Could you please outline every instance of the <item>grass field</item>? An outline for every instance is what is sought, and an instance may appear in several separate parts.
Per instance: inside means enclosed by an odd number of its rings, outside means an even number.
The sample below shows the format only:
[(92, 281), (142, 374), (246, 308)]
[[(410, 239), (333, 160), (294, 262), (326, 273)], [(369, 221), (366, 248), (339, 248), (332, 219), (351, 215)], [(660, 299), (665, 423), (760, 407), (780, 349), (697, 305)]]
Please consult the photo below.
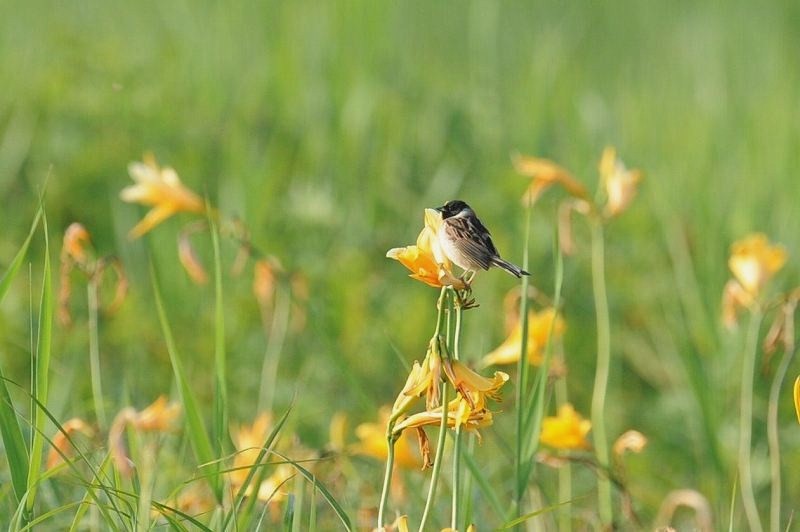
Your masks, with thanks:
[[(405, 268), (385, 256), (388, 249), (415, 243), (426, 209), (460, 197), (476, 208), (505, 258), (521, 264), (527, 252), (531, 283), (550, 302), (558, 298), (566, 332), (547, 348), (568, 370), (534, 391), (542, 366), (530, 366), (526, 388), (518, 389), (521, 366), (497, 367), (510, 375), (479, 445), (473, 436), (447, 440), (439, 487), (426, 530), (473, 523), (491, 531), (537, 509), (546, 511), (522, 524), (536, 530), (602, 529), (609, 526), (596, 468), (598, 427), (609, 444), (631, 428), (647, 437), (647, 447), (624, 457), (623, 491), (611, 487), (613, 522), (621, 529), (653, 529), (670, 494), (685, 489), (708, 503), (712, 529), (755, 529), (750, 499), (765, 530), (791, 530), (800, 498), (800, 434), (790, 392), (800, 369), (789, 346), (768, 357), (761, 345), (780, 310), (774, 302), (798, 285), (800, 129), (800, 5), (796, 2), (439, 2), (105, 2), (64, 3), (0, 1), (0, 276), (0, 363), (9, 396), (1, 398), (0, 523), (16, 530), (30, 525), (62, 529), (176, 528), (329, 530), (345, 527), (336, 509), (358, 530), (376, 526), (385, 462), (365, 455), (354, 427), (379, 420), (379, 409), (394, 402), (414, 361), (423, 359), (437, 321), (437, 290), (409, 279)], [(605, 298), (598, 295), (596, 226), (574, 214), (575, 253), (560, 260), (554, 240), (563, 191), (549, 190), (528, 214), (520, 199), (530, 183), (511, 163), (515, 153), (547, 158), (566, 168), (595, 195), (598, 162), (606, 145), (645, 176), (629, 208), (603, 225)], [(189, 238), (211, 281), (195, 285), (179, 260), (178, 239), (203, 213), (179, 213), (137, 240), (127, 235), (148, 210), (120, 199), (120, 190), (133, 184), (127, 166), (150, 152), (215, 209), (221, 233), (218, 261), (210, 231), (201, 230)], [(788, 260), (730, 330), (721, 322), (731, 243), (759, 231), (788, 251)], [(479, 307), (464, 312), (459, 344), (462, 360), (473, 366), (506, 338), (506, 293), (520, 284), (501, 271), (479, 273), (472, 289)], [(70, 326), (57, 321), (63, 232), (75, 221), (87, 228), (96, 257), (118, 256), (130, 286), (117, 312), (104, 312), (115, 286), (112, 274), (93, 284), (75, 270), (71, 275)], [(265, 409), (279, 429), (264, 478), (288, 463), (291, 476), (268, 502), (236, 496), (243, 433)], [(593, 424), (589, 448), (564, 452), (537, 446), (539, 421), (568, 399)], [(137, 472), (128, 478), (112, 462), (112, 420), (127, 406), (140, 412), (163, 394), (182, 407), (166, 431), (144, 429), (142, 419), (130, 413), (120, 435)], [(407, 513), (412, 529), (422, 520), (431, 472), (404, 468), (392, 481), (385, 522)], [(67, 465), (40, 478), (56, 427), (74, 416), (84, 419), (93, 436), (75, 434)], [(608, 299), (609, 379), (600, 428), (593, 395), (603, 341), (602, 300)], [(277, 258), (275, 293), (260, 305), (253, 293), (254, 258)], [(176, 508), (175, 494), (192, 488), (211, 503), (159, 518), (155, 501)], [(228, 232), (236, 218), (258, 252), (234, 272), (240, 247)], [(753, 368), (751, 442), (743, 446), (742, 407), (747, 413), (747, 367)], [(457, 519), (451, 523), (453, 463), (460, 464)], [(519, 478), (520, 439), (529, 447), (530, 479)], [(693, 511), (681, 509), (673, 515), (677, 530), (695, 527)], [(519, 433), (519, 404), (534, 405), (532, 426)], [(43, 212), (24, 257), (20, 254), (43, 195)], [(774, 442), (780, 443), (781, 493), (776, 494)], [(554, 468), (543, 452), (569, 459), (570, 467)], [(255, 431), (249, 446), (262, 447), (269, 431)], [(344, 442), (330, 440), (344, 415)], [(308, 482), (296, 465), (316, 476)]]

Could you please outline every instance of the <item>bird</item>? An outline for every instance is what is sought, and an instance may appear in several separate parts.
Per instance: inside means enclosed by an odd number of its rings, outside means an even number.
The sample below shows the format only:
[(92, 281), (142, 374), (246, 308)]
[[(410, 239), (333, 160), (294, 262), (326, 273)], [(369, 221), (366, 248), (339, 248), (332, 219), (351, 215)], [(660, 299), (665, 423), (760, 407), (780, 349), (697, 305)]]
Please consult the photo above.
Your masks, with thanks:
[(517, 266), (501, 258), (492, 240), (490, 233), (477, 216), (472, 208), (462, 200), (452, 200), (435, 209), (442, 215), (442, 226), (438, 232), (439, 244), (447, 258), (465, 271), (465, 276), (471, 271), (470, 282), (478, 269), (488, 270), (492, 266), (499, 267), (517, 278), (530, 274)]

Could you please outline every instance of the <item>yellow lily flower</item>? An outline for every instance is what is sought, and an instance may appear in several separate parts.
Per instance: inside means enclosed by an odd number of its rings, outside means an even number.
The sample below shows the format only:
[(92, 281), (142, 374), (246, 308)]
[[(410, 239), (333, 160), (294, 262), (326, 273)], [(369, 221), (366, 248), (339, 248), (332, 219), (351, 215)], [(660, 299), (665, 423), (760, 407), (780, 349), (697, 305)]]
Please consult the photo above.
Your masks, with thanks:
[(466, 284), (452, 273), (452, 265), (441, 249), (437, 233), (442, 223), (441, 213), (433, 209), (425, 209), (425, 226), (418, 236), (416, 245), (390, 249), (385, 256), (397, 260), (413, 273), (409, 276), (433, 287), (451, 286), (458, 290), (466, 289)]
[(599, 166), (601, 181), (606, 190), (607, 202), (603, 213), (608, 217), (614, 217), (626, 209), (636, 195), (639, 183), (642, 179), (642, 172), (638, 170), (629, 170), (617, 156), (615, 148), (607, 147), (602, 154)]
[(540, 438), (542, 444), (558, 449), (564, 450), (585, 449), (590, 447), (585, 437), (591, 429), (591, 422), (583, 418), (576, 412), (571, 404), (567, 403), (559, 407), (557, 416), (551, 417), (545, 417), (542, 421), (542, 428)]
[(154, 207), (147, 214), (129, 233), (129, 238), (134, 239), (140, 237), (171, 216), (179, 212), (201, 213), (205, 212), (205, 205), (203, 199), (183, 185), (176, 171), (170, 167), (160, 168), (152, 154), (145, 154), (143, 162), (134, 162), (128, 165), (129, 174), (136, 184), (125, 188), (121, 191), (120, 196), (123, 201), (148, 205)]
[(486, 397), (498, 402), (501, 398), (500, 389), (509, 379), (509, 375), (501, 371), (495, 372), (492, 378), (483, 377), (458, 360), (444, 359), (443, 368), (448, 379), (461, 396), (469, 405), (472, 410), (480, 410), (484, 408)]
[(757, 297), (764, 286), (774, 274), (784, 266), (788, 258), (786, 250), (782, 245), (772, 245), (763, 233), (754, 233), (732, 244), (729, 262), (729, 267), (737, 281), (750, 295)]
[(517, 172), (532, 179), (531, 183), (523, 196), (524, 203), (530, 205), (536, 202), (547, 189), (554, 185), (561, 185), (571, 196), (585, 200), (588, 199), (588, 192), (582, 183), (572, 176), (570, 172), (552, 161), (540, 158), (518, 155), (513, 158), (513, 163)]
[[(547, 344), (552, 329), (552, 341), (562, 337), (566, 328), (565, 320), (551, 307), (538, 312), (530, 311), (528, 315), (528, 331), (527, 358), (530, 364), (537, 365), (541, 364), (544, 350)], [(512, 364), (519, 361), (522, 336), (522, 321), (518, 319), (507, 338), (495, 349), (481, 359), (481, 366)]]
[[(379, 410), (379, 421), (375, 423), (363, 423), (357, 426), (355, 432), (360, 442), (350, 446), (350, 451), (356, 454), (367, 456), (381, 460), (386, 460), (388, 453), (388, 447), (386, 429), (391, 412), (388, 408), (384, 407)], [(400, 435), (394, 444), (395, 462), (398, 466), (409, 469), (420, 469), (423, 464), (420, 455), (414, 451), (409, 436), (405, 435)]]
[[(447, 415), (446, 422), (448, 428), (463, 427), (468, 430), (476, 430), (489, 426), (494, 422), (492, 412), (485, 408), (475, 409), (470, 404), (463, 396), (459, 395), (448, 403), (447, 413), (444, 414), (442, 406), (411, 415), (397, 423), (394, 428), (394, 434), (399, 435), (409, 428), (421, 429), (429, 425), (440, 426), (443, 415)], [(422, 433), (418, 433), (422, 440), (427, 440)], [(422, 445), (424, 451), (426, 446)]]
[(793, 394), (794, 398), (794, 403), (798, 420), (798, 423), (800, 423), (800, 376), (798, 376), (794, 384)]
[[(233, 430), (232, 438), (237, 451), (234, 457), (232, 470), (227, 473), (232, 488), (235, 494), (243, 487), (251, 469), (255, 466), (262, 447), (272, 427), (272, 417), (269, 413), (263, 412), (255, 419), (251, 425), (242, 425)], [(282, 463), (269, 465), (273, 472), (260, 483), (256, 488), (255, 480), (250, 481), (245, 494), (251, 497), (254, 493), (261, 502), (279, 502), (287, 498), (287, 493), (279, 489), (296, 474), (291, 464)], [(261, 463), (267, 463), (266, 456)]]

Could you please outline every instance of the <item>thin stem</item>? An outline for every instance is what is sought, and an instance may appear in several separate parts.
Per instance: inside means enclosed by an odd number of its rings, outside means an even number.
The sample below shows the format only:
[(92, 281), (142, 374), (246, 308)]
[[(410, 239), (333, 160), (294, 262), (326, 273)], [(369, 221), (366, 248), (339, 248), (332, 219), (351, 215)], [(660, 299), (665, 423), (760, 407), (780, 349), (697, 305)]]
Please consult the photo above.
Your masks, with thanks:
[[(592, 271), (593, 292), (596, 314), (597, 342), (597, 361), (591, 407), (592, 426), (597, 460), (602, 468), (609, 468), (609, 454), (605, 422), (605, 406), (610, 368), (610, 323), (605, 276), (604, 241), (603, 227), (601, 220), (594, 220), (591, 225)], [(598, 484), (598, 503), (601, 522), (605, 527), (613, 522), (613, 509), (610, 481), (603, 475), (599, 475), (597, 480)]]
[[(564, 505), (559, 508), (558, 523), (559, 532), (571, 532), (571, 503), (567, 502), (572, 499), (572, 485), (571, 465), (568, 460), (564, 465), (558, 469), (558, 503)], [(556, 401), (559, 406), (568, 402), (568, 392), (566, 380), (564, 377), (558, 379), (555, 385), (555, 391)]]
[[(459, 505), (461, 485), (461, 454), (463, 441), (462, 434), (462, 428), (460, 425), (455, 428), (454, 440), (453, 463), (452, 492), (451, 519), (450, 527), (454, 530), (458, 530), (458, 523)], [(457, 302), (457, 298), (451, 298), (454, 302), (455, 318), (452, 352), (454, 360), (458, 360), (460, 356), (460, 340), (463, 310)]]
[(98, 313), (99, 309), (98, 292), (99, 277), (91, 276), (87, 284), (88, 314), (89, 342), (90, 371), (93, 401), (97, 420), (100, 427), (107, 427), (106, 419), (101, 381), (98, 326)]
[[(522, 501), (527, 483), (527, 473), (523, 472), (523, 459), (525, 444), (523, 438), (526, 413), (523, 408), (525, 402), (525, 395), (528, 388), (527, 384), (529, 364), (527, 357), (528, 329), (528, 298), (529, 276), (522, 276), (521, 285), (521, 300), (520, 305), (521, 335), (520, 356), (517, 369), (516, 403), (517, 407), (515, 460), (515, 495), (514, 504), (515, 510), (514, 514), (517, 518), (521, 513)], [(523, 269), (529, 270), (529, 245), (532, 207), (529, 202), (526, 209), (526, 216), (523, 259)]]
[[(769, 397), (767, 427), (769, 446), (771, 477), (770, 528), (771, 532), (778, 532), (780, 528), (781, 502), (781, 464), (778, 425), (778, 407), (781, 389), (795, 352), (793, 348), (785, 351), (771, 386)], [(786, 322), (793, 322), (793, 317)]]
[(384, 516), (391, 480), (393, 468), (395, 450), (394, 446), (395, 442), (394, 438), (392, 434), (395, 422), (391, 419), (387, 425), (387, 449), (388, 449), (385, 473), (383, 482), (378, 514), (378, 530), (383, 530), (384, 522)]
[(447, 382), (442, 382), (442, 417), (434, 462), (430, 482), (428, 494), (419, 529), (419, 532), (423, 532), (427, 530), (426, 526), (435, 497), (443, 459), (443, 453), (446, 436), (449, 413), (448, 409), (449, 397), (449, 387)]
[[(288, 288), (279, 286), (276, 292), (275, 308), (271, 318), (271, 323), (269, 327), (269, 335), (263, 361), (261, 375), (261, 384), (259, 392), (258, 411), (271, 411), (273, 406), (277, 373), (281, 352), (285, 341), (289, 323), (291, 300), (291, 295)], [(262, 316), (263, 330), (267, 330), (266, 316), (265, 309), (262, 309)]]
[(751, 459), (751, 443), (754, 369), (757, 352), (758, 334), (762, 317), (759, 310), (752, 310), (749, 327), (747, 332), (745, 353), (743, 358), (740, 403), (740, 419), (738, 464), (743, 504), (750, 531), (759, 532), (763, 530), (758, 511), (753, 489), (750, 463)]

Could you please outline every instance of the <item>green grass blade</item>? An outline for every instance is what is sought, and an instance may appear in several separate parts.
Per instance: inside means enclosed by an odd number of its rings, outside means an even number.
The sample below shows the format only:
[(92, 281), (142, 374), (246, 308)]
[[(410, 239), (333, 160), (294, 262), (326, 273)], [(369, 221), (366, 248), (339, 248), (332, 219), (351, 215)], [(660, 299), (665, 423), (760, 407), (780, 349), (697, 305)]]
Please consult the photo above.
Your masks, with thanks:
[[(171, 364), (178, 386), (179, 393), (185, 415), (190, 443), (199, 463), (203, 464), (213, 462), (215, 458), (212, 445), (196, 399), (189, 382), (186, 377), (181, 360), (178, 353), (163, 303), (159, 282), (152, 261), (150, 267), (151, 278), (157, 310)], [(222, 501), (222, 484), (219, 475), (209, 475), (208, 479), (210, 486), (218, 501)]]
[(36, 403), (46, 406), (49, 388), (49, 371), (51, 348), (53, 309), (53, 298), (48, 230), (46, 215), (42, 214), (45, 248), (42, 289), (40, 303), (39, 323), (34, 364), (33, 389), (33, 394), (36, 404), (32, 405), (33, 419), (33, 429), (27, 482), (28, 490), (25, 507), (26, 519), (32, 518), (37, 488), (37, 484), (41, 474), (42, 458), (45, 439), (43, 433), (47, 417), (42, 408), (37, 408)]
[[(264, 465), (262, 462), (267, 454), (272, 452), (273, 448), (277, 441), (277, 437), (285, 424), (291, 411), (291, 406), (277, 422), (270, 433), (267, 437), (254, 463), (254, 467), (251, 467), (246, 478), (235, 497), (231, 512), (226, 517), (222, 529), (226, 530), (233, 516), (238, 514), (249, 486), (255, 479), (259, 484), (263, 477)], [(243, 513), (244, 521), (247, 521), (252, 513), (256, 498), (250, 497), (250, 503)], [(247, 526), (241, 527), (247, 529)]]
[(497, 495), (492, 488), (491, 484), (475, 460), (471, 452), (465, 449), (462, 452), (462, 457), (466, 466), (477, 483), (480, 490), (499, 518), (506, 518), (506, 513)]
[(0, 367), (0, 434), (7, 459), (16, 503), (20, 503), (27, 489), (28, 456), (22, 431), (6, 384), (6, 380)]
[(222, 456), (224, 447), (223, 443), (228, 439), (228, 409), (226, 373), (225, 327), (223, 301), (222, 270), (219, 235), (218, 229), (213, 220), (209, 219), (212, 238), (214, 261), (215, 300), (215, 373), (216, 381), (214, 399), (214, 418), (213, 431), (215, 450), (218, 456)]
[(0, 301), (2, 301), (10, 286), (24, 261), (28, 249), (33, 236), (37, 228), (43, 213), (41, 205), (36, 214), (28, 235), (12, 261), (9, 267), (0, 280)]
[(293, 466), (298, 472), (310, 482), (316, 486), (322, 496), (331, 507), (339, 518), (347, 531), (352, 531), (353, 527), (349, 518), (343, 508), (324, 485), (318, 482), (314, 475), (296, 462), (277, 452), (273, 451), (274, 454)]
[(509, 522), (503, 524), (498, 530), (506, 530), (515, 527), (532, 518), (553, 511), (558, 508), (565, 505), (570, 504), (584, 497), (578, 497), (567, 501), (563, 501), (534, 511), (521, 516)]
[[(28, 454), (20, 425), (7, 387), (6, 380), (0, 367), (0, 433), (8, 462), (14, 495), (17, 503), (21, 501), (27, 489), (27, 479), (29, 468)], [(30, 244), (41, 219), (43, 212), (42, 206), (40, 205), (27, 236), (7, 270), (0, 279), (0, 302), (4, 298), (24, 261)]]

